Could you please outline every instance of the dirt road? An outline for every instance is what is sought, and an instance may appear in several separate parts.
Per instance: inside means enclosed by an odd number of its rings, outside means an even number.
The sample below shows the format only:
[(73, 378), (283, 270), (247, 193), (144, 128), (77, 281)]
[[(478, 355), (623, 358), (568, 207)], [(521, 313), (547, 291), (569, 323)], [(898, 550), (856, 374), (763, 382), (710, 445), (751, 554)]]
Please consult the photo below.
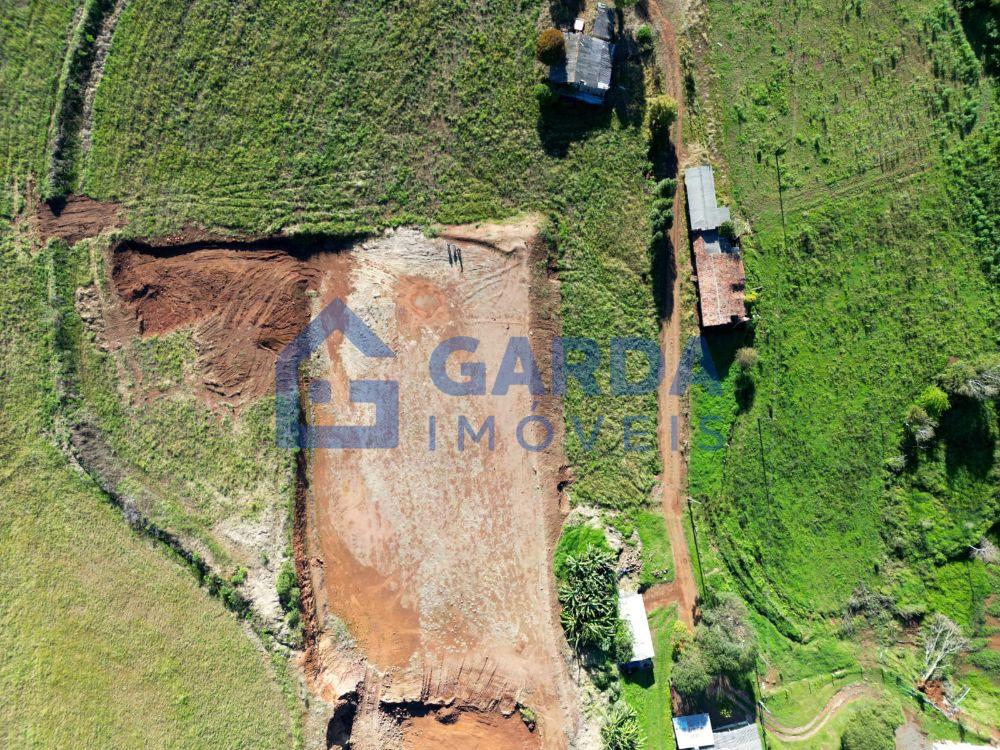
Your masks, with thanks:
[[(672, 374), (676, 372), (682, 349), (679, 312), (680, 284), (676, 262), (677, 254), (684, 251), (680, 228), (684, 221), (682, 195), (679, 180), (674, 202), (675, 218), (670, 235), (672, 271), (672, 286), (665, 304), (666, 316), (661, 322), (660, 342), (667, 374), (659, 388), (659, 441), (664, 467), (661, 485), (663, 510), (673, 554), (675, 578), (671, 584), (655, 587), (647, 598), (647, 607), (651, 609), (664, 604), (677, 602), (680, 619), (693, 626), (697, 597), (697, 588), (684, 530), (685, 463), (680, 447), (686, 425), (682, 407), (682, 396), (670, 393)], [(680, 61), (673, 27), (661, 2), (670, 0), (655, 0), (649, 4), (650, 18), (659, 32), (660, 46), (659, 62), (662, 68), (667, 90), (678, 102), (678, 113), (673, 135), (677, 165), (683, 161), (683, 127), (684, 105)]]
[(874, 697), (878, 694), (865, 684), (859, 683), (846, 686), (837, 692), (811, 721), (804, 725), (791, 728), (782, 724), (764, 712), (764, 723), (769, 733), (779, 740), (787, 742), (803, 742), (813, 737), (838, 713), (847, 706), (865, 697)]

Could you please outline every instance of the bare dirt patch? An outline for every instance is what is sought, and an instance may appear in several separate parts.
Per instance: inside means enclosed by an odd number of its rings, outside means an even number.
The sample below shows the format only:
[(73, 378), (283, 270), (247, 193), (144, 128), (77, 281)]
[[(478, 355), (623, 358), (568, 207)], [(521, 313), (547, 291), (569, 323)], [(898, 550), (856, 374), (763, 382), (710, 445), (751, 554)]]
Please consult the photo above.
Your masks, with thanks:
[(96, 201), (83, 195), (72, 195), (64, 199), (57, 199), (47, 203), (40, 203), (37, 212), (37, 228), (42, 239), (59, 238), (71, 244), (88, 237), (94, 237), (108, 229), (118, 228), (124, 225), (125, 217), (123, 208), (115, 203)]
[[(509, 732), (521, 721), (502, 719), (521, 702), (538, 714), (537, 747), (566, 747), (571, 689), (558, 622), (550, 559), (552, 541), (559, 527), (560, 416), (546, 397), (533, 398), (525, 386), (513, 386), (506, 395), (491, 395), (493, 381), (510, 337), (528, 337), (540, 356), (551, 332), (533, 308), (534, 284), (550, 284), (533, 227), (450, 228), (434, 241), (404, 229), (336, 259), (348, 265), (324, 276), (316, 308), (343, 298), (395, 353), (394, 359), (365, 359), (337, 333), (329, 338), (313, 368), (331, 383), (331, 400), (312, 409), (313, 424), (370, 424), (371, 407), (349, 405), (347, 385), (351, 379), (394, 380), (399, 383), (400, 447), (387, 450), (315, 450), (310, 457), (312, 501), (306, 543), (319, 624), (331, 613), (343, 621), (380, 680), (377, 687), (369, 674), (363, 688), (387, 705), (413, 702), (478, 710), (449, 723), (423, 718), (404, 728), (404, 747), (520, 747)], [(479, 342), (475, 354), (454, 353), (447, 371), (457, 381), (459, 362), (486, 362), (486, 395), (457, 397), (438, 390), (427, 371), (432, 352), (445, 338), (471, 336)], [(555, 432), (549, 451), (526, 452), (516, 439), (517, 423), (534, 413), (548, 416)], [(328, 639), (320, 635), (319, 671), (345, 671)], [(493, 449), (487, 432), (475, 443), (468, 432), (459, 446), (459, 419), (476, 431), (492, 419)], [(436, 442), (431, 449), (428, 419), (436, 419)], [(537, 444), (545, 436), (527, 429), (525, 440)], [(364, 700), (358, 722), (366, 725)]]
[(209, 403), (225, 402), (237, 406), (263, 395), (273, 388), (275, 356), (308, 324), (312, 302), (307, 292), (317, 290), (326, 265), (321, 253), (303, 259), (290, 244), (276, 240), (255, 242), (239, 247), (231, 243), (207, 241), (171, 247), (156, 247), (139, 243), (124, 242), (113, 251), (111, 275), (117, 294), (137, 326), (138, 335), (164, 334), (185, 326), (193, 326), (204, 390)]
[(409, 719), (402, 723), (402, 750), (535, 750), (538, 746), (538, 739), (518, 716), (507, 716), (468, 711), (461, 712), (445, 710)]

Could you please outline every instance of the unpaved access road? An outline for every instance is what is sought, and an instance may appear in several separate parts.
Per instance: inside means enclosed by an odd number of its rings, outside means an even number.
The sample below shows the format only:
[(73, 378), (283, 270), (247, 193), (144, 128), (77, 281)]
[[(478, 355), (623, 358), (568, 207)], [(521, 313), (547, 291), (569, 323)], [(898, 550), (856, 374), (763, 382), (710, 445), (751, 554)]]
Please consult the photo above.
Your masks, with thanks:
[[(666, 604), (677, 603), (679, 618), (693, 627), (698, 593), (684, 527), (685, 459), (679, 448), (686, 430), (686, 416), (683, 409), (683, 395), (671, 393), (672, 375), (676, 372), (682, 351), (680, 323), (680, 279), (676, 263), (677, 253), (687, 251), (681, 247), (682, 235), (680, 228), (684, 222), (682, 180), (678, 180), (674, 203), (675, 219), (669, 236), (672, 268), (671, 287), (665, 300), (665, 316), (661, 322), (660, 344), (667, 375), (661, 383), (659, 390), (659, 444), (663, 459), (663, 475), (661, 481), (663, 511), (673, 556), (675, 578), (672, 583), (654, 587), (646, 598), (647, 610)], [(675, 35), (664, 0), (653, 0), (649, 5), (649, 14), (659, 33), (660, 48), (658, 56), (667, 90), (678, 101), (678, 112), (673, 131), (676, 164), (682, 164), (684, 152), (682, 144), (684, 103), (680, 64)]]

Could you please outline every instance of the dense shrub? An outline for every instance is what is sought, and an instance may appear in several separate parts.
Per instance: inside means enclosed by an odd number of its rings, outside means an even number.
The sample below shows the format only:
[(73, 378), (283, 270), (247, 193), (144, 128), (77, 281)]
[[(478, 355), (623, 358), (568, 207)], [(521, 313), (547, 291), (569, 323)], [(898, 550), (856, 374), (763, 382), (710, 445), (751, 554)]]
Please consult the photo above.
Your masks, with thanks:
[(757, 648), (756, 636), (749, 622), (746, 606), (738, 596), (729, 592), (720, 593), (715, 602), (705, 608), (702, 621), (696, 631), (696, 637), (705, 657), (705, 663), (711, 673), (739, 675), (747, 672), (753, 668), (756, 660)]
[(939, 419), (944, 412), (949, 408), (950, 404), (948, 395), (940, 388), (932, 385), (926, 388), (917, 399), (916, 403), (927, 412), (928, 415), (935, 419)]
[(748, 372), (754, 369), (758, 361), (758, 352), (752, 347), (741, 347), (736, 354), (736, 361), (741, 371)]
[(617, 570), (615, 564), (615, 555), (608, 549), (597, 546), (590, 546), (580, 554), (568, 556), (563, 563), (558, 598), (562, 606), (561, 621), (570, 643), (578, 649), (592, 647), (607, 651), (617, 651), (622, 625), (618, 612)]
[(658, 182), (655, 188), (655, 195), (660, 198), (668, 198), (672, 200), (675, 194), (677, 185), (677, 180), (673, 178), (664, 178)]
[(678, 106), (676, 100), (669, 96), (664, 94), (649, 99), (647, 103), (646, 122), (649, 140), (653, 143), (663, 141), (669, 137), (669, 127), (677, 120)]
[(653, 42), (653, 35), (651, 27), (647, 24), (643, 24), (636, 30), (635, 37), (636, 42), (645, 53), (652, 49)]
[(737, 240), (737, 234), (734, 225), (732, 221), (726, 221), (721, 224), (718, 231), (719, 231), (720, 236), (732, 243)]
[(687, 645), (682, 651), (679, 660), (673, 665), (670, 678), (672, 687), (681, 695), (687, 697), (696, 696), (704, 692), (712, 681), (703, 653), (696, 643)]
[(554, 28), (548, 28), (541, 32), (538, 37), (536, 44), (536, 56), (539, 61), (547, 65), (553, 65), (558, 63), (565, 58), (565, 41), (561, 32)]
[(851, 718), (841, 738), (841, 750), (894, 750), (895, 746), (894, 734), (896, 727), (901, 724), (902, 720), (897, 711), (886, 706), (865, 706), (856, 712)]
[(626, 703), (619, 701), (612, 706), (604, 724), (601, 729), (601, 737), (604, 750), (638, 750), (645, 745), (645, 739), (641, 731), (635, 710)]

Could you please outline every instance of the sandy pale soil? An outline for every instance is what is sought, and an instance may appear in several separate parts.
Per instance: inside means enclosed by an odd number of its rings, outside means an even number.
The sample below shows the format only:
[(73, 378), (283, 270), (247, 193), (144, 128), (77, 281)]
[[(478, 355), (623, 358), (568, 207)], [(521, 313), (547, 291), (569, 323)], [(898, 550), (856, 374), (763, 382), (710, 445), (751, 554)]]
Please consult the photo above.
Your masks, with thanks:
[[(557, 432), (549, 451), (533, 452), (521, 448), (515, 435), (519, 421), (533, 413), (546, 414), (552, 404), (532, 397), (525, 385), (513, 386), (505, 396), (490, 392), (510, 337), (542, 337), (532, 330), (530, 234), (525, 226), (506, 235), (489, 229), (453, 233), (462, 260), (449, 259), (446, 239), (428, 240), (417, 232), (402, 230), (351, 253), (327, 257), (316, 310), (340, 298), (395, 352), (392, 359), (365, 358), (337, 332), (328, 339), (314, 370), (330, 383), (331, 400), (312, 409), (313, 424), (371, 424), (374, 407), (349, 405), (349, 380), (396, 380), (399, 384), (399, 446), (393, 449), (315, 450), (310, 455), (312, 504), (308, 533), (320, 626), (330, 612), (342, 620), (371, 665), (389, 677), (378, 687), (385, 703), (420, 701), (509, 713), (518, 702), (531, 707), (539, 716), (537, 733), (526, 732), (522, 721), (478, 712), (446, 724), (427, 716), (410, 720), (404, 735), (405, 748), (566, 747), (568, 682), (551, 576), (551, 543), (559, 524)], [(461, 361), (485, 363), (487, 395), (448, 395), (437, 388), (428, 373), (431, 354), (442, 341), (458, 335), (478, 339), (477, 352), (452, 354), (446, 372), (458, 381)], [(458, 426), (463, 418), (475, 433), (492, 418), (495, 431), (491, 450), (487, 431), (477, 444), (467, 430), (461, 447)], [(524, 441), (537, 445), (546, 435), (538, 425), (523, 432)], [(559, 414), (549, 414), (556, 431), (562, 426)], [(436, 420), (433, 448), (429, 423)]]

